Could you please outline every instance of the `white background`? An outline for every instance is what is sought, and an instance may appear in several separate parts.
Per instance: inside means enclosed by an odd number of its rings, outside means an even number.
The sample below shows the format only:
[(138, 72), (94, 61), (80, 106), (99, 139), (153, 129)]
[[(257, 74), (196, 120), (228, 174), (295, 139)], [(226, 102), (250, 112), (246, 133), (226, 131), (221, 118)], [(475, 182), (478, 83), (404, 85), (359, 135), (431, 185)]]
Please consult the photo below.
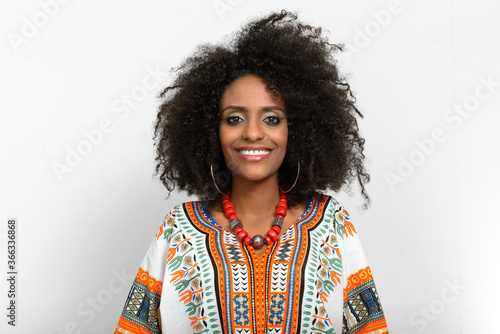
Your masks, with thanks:
[[(349, 210), (358, 229), (377, 284), (391, 333), (494, 333), (497, 329), (498, 307), (496, 289), (499, 250), (498, 203), (500, 145), (500, 49), (498, 43), (500, 4), (494, 0), (470, 1), (402, 0), (394, 5), (384, 0), (362, 1), (264, 1), (235, 0), (203, 1), (25, 1), (3, 0), (0, 6), (1, 89), (0, 110), (0, 266), (6, 274), (6, 245), (7, 218), (16, 217), (19, 225), (17, 327), (7, 326), (7, 281), (0, 275), (1, 333), (112, 333), (138, 267), (166, 212), (187, 197), (176, 193), (166, 200), (166, 191), (152, 175), (155, 167), (152, 128), (158, 103), (156, 93), (170, 81), (168, 76), (151, 77), (150, 71), (168, 73), (201, 42), (217, 42), (256, 15), (279, 9), (300, 10), (300, 17), (308, 23), (325, 27), (332, 41), (345, 44), (350, 49), (338, 58), (343, 72), (348, 75), (365, 118), (361, 123), (372, 180), (367, 189), (373, 202), (369, 211), (360, 210), (361, 196), (336, 195)], [(79, 150), (87, 155), (69, 158), (71, 150)], [(69, 168), (58, 175), (54, 168), (56, 164)], [(96, 131), (102, 125), (107, 132), (100, 138)], [(83, 133), (94, 133), (94, 145)], [(455, 112), (462, 105), (462, 115)]]

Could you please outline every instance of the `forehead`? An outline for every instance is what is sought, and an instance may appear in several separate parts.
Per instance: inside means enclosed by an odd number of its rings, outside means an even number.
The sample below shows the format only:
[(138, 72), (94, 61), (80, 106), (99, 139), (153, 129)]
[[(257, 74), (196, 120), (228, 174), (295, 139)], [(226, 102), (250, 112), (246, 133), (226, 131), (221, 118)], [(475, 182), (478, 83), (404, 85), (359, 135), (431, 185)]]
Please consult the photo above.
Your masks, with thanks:
[(267, 88), (267, 83), (261, 78), (255, 75), (246, 75), (235, 80), (225, 89), (220, 102), (220, 107), (222, 108), (229, 105), (234, 105), (251, 107), (274, 106), (279, 106), (284, 107), (283, 101), (278, 97), (273, 95), (272, 91)]

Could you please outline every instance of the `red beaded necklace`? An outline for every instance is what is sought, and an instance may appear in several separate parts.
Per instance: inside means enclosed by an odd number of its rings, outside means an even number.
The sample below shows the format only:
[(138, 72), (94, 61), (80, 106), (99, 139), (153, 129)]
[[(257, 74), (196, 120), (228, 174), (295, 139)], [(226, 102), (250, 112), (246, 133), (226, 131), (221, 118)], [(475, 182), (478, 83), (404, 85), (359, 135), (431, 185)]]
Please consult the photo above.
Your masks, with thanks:
[(280, 191), (280, 200), (276, 209), (275, 217), (273, 221), (272, 228), (268, 231), (266, 236), (256, 235), (252, 238), (249, 237), (247, 232), (243, 228), (242, 222), (237, 217), (235, 209), (233, 204), (230, 200), (230, 192), (222, 196), (222, 203), (225, 215), (230, 221), (231, 228), (236, 235), (239, 241), (247, 246), (251, 245), (256, 249), (262, 248), (265, 242), (268, 246), (277, 240), (283, 224), (284, 218), (287, 213), (287, 195)]

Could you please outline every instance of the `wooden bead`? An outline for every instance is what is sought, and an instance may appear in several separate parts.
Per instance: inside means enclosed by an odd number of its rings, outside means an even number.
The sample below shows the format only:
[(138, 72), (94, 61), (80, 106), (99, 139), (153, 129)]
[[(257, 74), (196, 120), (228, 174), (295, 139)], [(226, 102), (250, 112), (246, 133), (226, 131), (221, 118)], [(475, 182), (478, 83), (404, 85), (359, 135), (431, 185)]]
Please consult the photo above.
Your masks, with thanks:
[(281, 200), (280, 201), (278, 204), (278, 207), (284, 207), (286, 209), (288, 208), (286, 200), (285, 201)]
[(264, 237), (260, 235), (255, 235), (252, 239), (243, 228), (243, 224), (237, 217), (234, 205), (230, 200), (230, 195), (229, 193), (222, 196), (222, 203), (225, 216), (229, 219), (231, 228), (236, 235), (239, 242), (247, 246), (252, 245), (257, 250), (261, 248), (266, 244), (269, 246), (276, 241), (279, 237), (283, 223), (284, 217), (286, 216), (288, 207), (286, 194), (281, 192), (280, 195), (280, 200), (276, 209), (275, 218), (270, 229)]
[[(229, 209), (225, 210), (225, 214), (226, 216), (230, 221), (236, 217), (236, 210), (235, 212), (234, 208), (227, 208)], [(232, 217), (234, 218), (231, 218)]]
[(246, 236), (243, 242), (246, 246), (249, 246), (251, 242), (251, 238), (247, 236), (247, 238)]
[(278, 235), (275, 231), (271, 229), (271, 230), (268, 231), (267, 234), (273, 241), (273, 242), (277, 240), (278, 239)]
[(241, 243), (246, 236), (248, 236), (248, 233), (246, 231), (242, 230), (243, 231), (239, 231), (241, 232), (237, 234), (238, 241)]
[(283, 219), (286, 215), (287, 211), (286, 209), (282, 207), (278, 207), (276, 211), (276, 215), (282, 217)]

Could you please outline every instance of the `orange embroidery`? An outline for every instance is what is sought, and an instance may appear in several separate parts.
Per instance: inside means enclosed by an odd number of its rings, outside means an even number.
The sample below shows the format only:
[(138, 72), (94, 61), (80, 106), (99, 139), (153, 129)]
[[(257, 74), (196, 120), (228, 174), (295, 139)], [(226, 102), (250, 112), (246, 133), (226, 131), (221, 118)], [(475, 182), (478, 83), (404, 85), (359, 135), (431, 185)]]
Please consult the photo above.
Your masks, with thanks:
[(331, 278), (332, 282), (336, 285), (337, 283), (341, 283), (340, 274), (334, 270), (331, 270), (326, 266), (322, 263), (319, 264), (325, 268), (325, 269), (329, 271)]
[(125, 319), (121, 316), (118, 322), (118, 324), (115, 330), (115, 333), (119, 334), (126, 333), (136, 333), (147, 334), (151, 334), (151, 332), (143, 327)]
[(163, 284), (161, 281), (157, 280), (154, 278), (149, 276), (149, 272), (144, 270), (141, 268), (139, 268), (138, 272), (135, 279), (140, 282), (147, 285), (149, 290), (156, 293), (161, 294)]
[(174, 257), (176, 253), (176, 248), (169, 248), (167, 255), (167, 258), (166, 263), (168, 264)]
[(193, 317), (189, 317), (190, 321), (191, 320), (193, 321), (189, 324), (194, 327), (193, 328), (194, 330), (198, 321), (206, 320), (207, 318), (208, 317), (199, 318), (195, 316)]
[(361, 329), (355, 334), (384, 334), (389, 333), (387, 326), (387, 324), (385, 318), (382, 318), (382, 319), (368, 323)]
[(347, 292), (355, 287), (360, 285), (370, 280), (371, 279), (373, 279), (370, 267), (369, 266), (364, 269), (359, 270), (357, 273), (350, 275), (347, 281), (347, 285), (344, 290), (343, 293), (343, 297), (345, 302), (347, 299)]
[(331, 248), (332, 250), (333, 248), (334, 253), (336, 253), (340, 260), (342, 258), (338, 247), (335, 247), (329, 244), (323, 240), (321, 240), (323, 244)]
[(176, 283), (186, 275), (189, 271), (199, 265), (196, 262), (194, 265), (189, 268), (184, 270), (184, 269), (179, 270), (171, 274), (172, 278), (170, 281), (170, 283)]
[(159, 238), (163, 233), (163, 225), (165, 224), (162, 224), (159, 229), (157, 236), (156, 235), (156, 240), (160, 239)]
[(168, 265), (170, 261), (174, 258), (177, 252), (177, 250), (179, 247), (183, 242), (191, 240), (191, 238), (187, 238), (187, 239), (182, 240), (178, 245), (169, 249), (167, 255), (167, 259), (166, 264)]
[(188, 290), (185, 291), (178, 296), (182, 297), (180, 298), (180, 302), (182, 302), (185, 304), (186, 304), (192, 299), (193, 295), (202, 291), (203, 291), (203, 288), (200, 288), (200, 289), (196, 291), (192, 291)]
[(312, 315), (312, 317), (318, 319), (326, 321), (329, 323), (330, 323), (331, 326), (333, 326), (333, 325), (330, 319), (329, 318), (321, 317), (316, 315)]
[[(326, 303), (328, 300), (329, 295), (324, 291), (320, 291), (322, 292), (319, 292), (319, 297), (323, 303)], [(313, 316), (314, 318), (314, 315)]]
[(344, 234), (347, 238), (349, 235), (353, 236), (355, 232), (356, 234), (357, 232), (353, 224), (348, 220), (346, 220), (344, 224)]
[(164, 220), (161, 226), (160, 227), (159, 231), (156, 237), (156, 241), (157, 240), (159, 239), (162, 234), (163, 236), (163, 229), (165, 225), (167, 220), (175, 213), (175, 210), (171, 212)]

